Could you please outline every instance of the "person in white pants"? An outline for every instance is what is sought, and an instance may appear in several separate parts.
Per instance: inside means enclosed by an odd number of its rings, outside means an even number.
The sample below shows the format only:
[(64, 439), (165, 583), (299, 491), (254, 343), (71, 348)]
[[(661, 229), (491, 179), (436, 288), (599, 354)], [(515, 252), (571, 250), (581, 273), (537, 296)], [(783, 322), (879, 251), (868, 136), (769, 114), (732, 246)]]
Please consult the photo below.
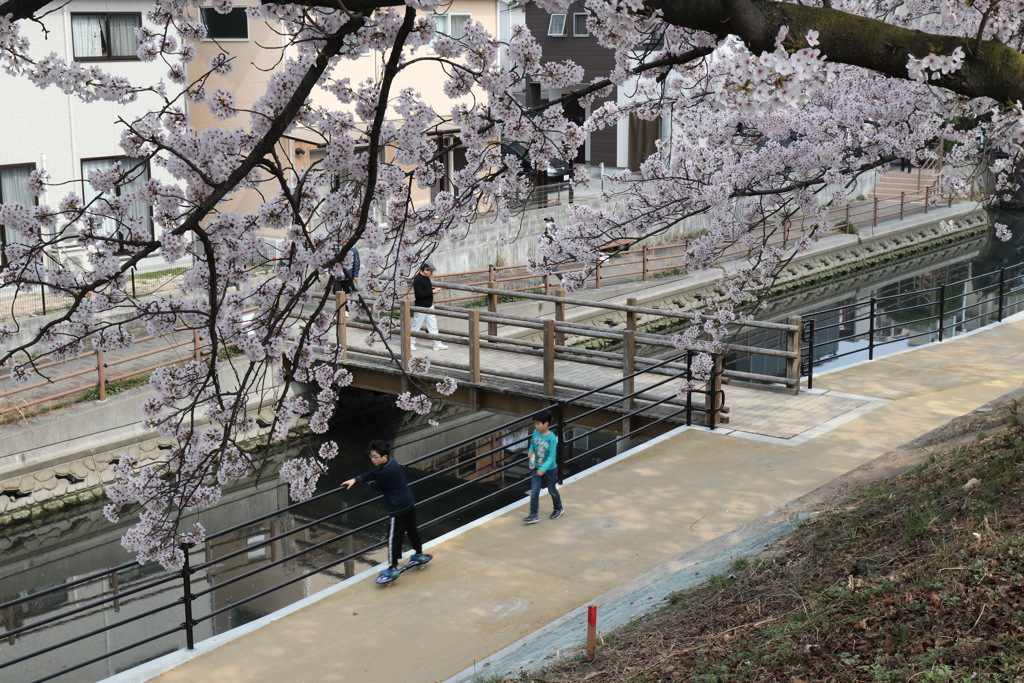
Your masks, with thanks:
[[(442, 290), (434, 287), (430, 278), (435, 270), (434, 266), (429, 262), (424, 262), (419, 273), (413, 278), (412, 283), (414, 295), (414, 305), (423, 308), (433, 308), (433, 296)], [(438, 332), (436, 316), (432, 313), (420, 312), (414, 312), (411, 327), (411, 332), (418, 332), (425, 324), (428, 334), (436, 336)], [(441, 350), (449, 348), (439, 340), (435, 339), (433, 345), (433, 350)], [(410, 350), (416, 350), (415, 339), (411, 339)]]

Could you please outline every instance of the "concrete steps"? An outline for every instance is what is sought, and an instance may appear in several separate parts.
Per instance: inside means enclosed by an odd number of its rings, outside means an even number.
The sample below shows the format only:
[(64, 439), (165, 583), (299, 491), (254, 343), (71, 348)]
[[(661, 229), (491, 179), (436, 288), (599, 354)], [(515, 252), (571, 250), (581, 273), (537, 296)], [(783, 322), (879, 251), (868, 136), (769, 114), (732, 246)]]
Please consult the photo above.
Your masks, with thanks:
[(934, 187), (937, 183), (940, 175), (936, 170), (915, 168), (911, 172), (895, 171), (888, 171), (880, 178), (869, 198), (888, 199), (900, 199), (901, 193), (912, 194), (923, 193), (927, 187)]

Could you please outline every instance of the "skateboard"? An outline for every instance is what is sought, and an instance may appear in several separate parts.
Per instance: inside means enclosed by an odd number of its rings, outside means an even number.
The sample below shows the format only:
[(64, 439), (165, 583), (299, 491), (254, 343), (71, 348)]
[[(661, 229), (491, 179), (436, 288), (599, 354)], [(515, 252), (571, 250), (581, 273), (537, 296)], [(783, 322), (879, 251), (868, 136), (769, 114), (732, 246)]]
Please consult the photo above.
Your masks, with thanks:
[(391, 577), (379, 576), (375, 579), (377, 584), (383, 586), (388, 586), (395, 582), (401, 574), (410, 569), (415, 568), (423, 569), (432, 558), (432, 555), (425, 555), (426, 559), (421, 561), (410, 560), (408, 563), (398, 568), (398, 574)]

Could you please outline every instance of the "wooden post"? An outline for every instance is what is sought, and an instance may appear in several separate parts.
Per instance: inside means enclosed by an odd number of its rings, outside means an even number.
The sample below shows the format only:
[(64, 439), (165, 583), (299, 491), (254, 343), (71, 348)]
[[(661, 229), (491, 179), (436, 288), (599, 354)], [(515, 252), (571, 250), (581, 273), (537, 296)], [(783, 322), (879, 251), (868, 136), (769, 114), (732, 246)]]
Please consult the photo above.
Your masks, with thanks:
[(720, 397), (720, 392), (722, 388), (722, 372), (723, 358), (720, 354), (713, 357), (713, 367), (712, 374), (707, 383), (707, 393), (705, 397), (706, 421), (705, 426), (711, 429), (716, 428), (716, 420), (721, 418), (719, 411), (722, 407), (722, 403)]
[(105, 373), (104, 350), (97, 350), (96, 354), (97, 360), (98, 383), (99, 395), (99, 401), (106, 401), (106, 382)]
[[(622, 369), (624, 378), (622, 388), (623, 396), (631, 396), (624, 401), (624, 408), (628, 411), (632, 411), (635, 406), (635, 400), (631, 395), (635, 390), (635, 378), (632, 376), (635, 371), (636, 348), (635, 331), (631, 329), (627, 329), (622, 332), (623, 340), (623, 362)], [(632, 431), (630, 426), (632, 422), (631, 418), (627, 418), (627, 432)]]
[(555, 393), (555, 321), (550, 319), (544, 320), (543, 337), (544, 354), (543, 361), (543, 368), (544, 390), (546, 395), (553, 397)]
[(595, 288), (600, 290), (601, 286), (601, 264), (602, 262), (599, 256), (596, 262), (595, 267)]
[(802, 321), (801, 316), (792, 316), (788, 318), (787, 323), (796, 327), (795, 331), (791, 331), (787, 332), (787, 350), (792, 353), (795, 353), (795, 357), (788, 358), (786, 376), (788, 381), (792, 382), (794, 387), (794, 393), (799, 393), (800, 387), (801, 357)]
[(845, 208), (845, 217), (846, 231), (848, 235), (850, 232), (850, 207), (848, 202)]
[(469, 354), (469, 380), (473, 383), (478, 383), (481, 381), (480, 352), (480, 310), (471, 310), (469, 314), (469, 328), (468, 332)]
[(193, 359), (197, 362), (201, 362), (202, 358), (202, 353), (201, 349), (200, 336), (198, 330), (193, 330)]
[[(557, 323), (565, 323), (566, 305), (564, 301), (556, 300), (555, 305), (555, 319)], [(555, 341), (556, 345), (565, 345), (565, 332), (556, 323), (556, 334)], [(565, 291), (560, 289), (555, 295), (560, 299), (564, 299)]]
[[(494, 314), (498, 313), (498, 303), (497, 282), (492, 278), (488, 285), (490, 291), (487, 295), (488, 306), (487, 304), (488, 311)], [(488, 325), (488, 335), (493, 336), (497, 336), (497, 321), (492, 318)], [(489, 267), (493, 270), (493, 266)]]
[(346, 309), (347, 305), (347, 298), (346, 294), (343, 290), (339, 290), (336, 294), (336, 339), (338, 346), (341, 351), (341, 359), (347, 358), (347, 331), (346, 327), (347, 313)]
[(648, 246), (642, 246), (642, 281), (647, 281), (649, 276), (648, 253)]
[(409, 368), (409, 362), (411, 358), (411, 345), (412, 341), (411, 322), (412, 315), (411, 308), (411, 302), (404, 300), (401, 303), (401, 324), (402, 328), (401, 347), (401, 353), (407, 371)]
[(924, 209), (924, 213), (928, 214), (928, 210), (930, 201), (930, 186), (925, 187)]
[(905, 191), (901, 191), (900, 202), (900, 212), (899, 217), (902, 221), (904, 217), (905, 197)]
[(877, 227), (878, 223), (878, 209), (879, 201), (877, 196), (875, 196), (873, 204), (873, 227)]
[(626, 329), (635, 333), (637, 331), (638, 315), (635, 309), (639, 306), (638, 299), (636, 298), (628, 298), (626, 303), (629, 309), (626, 314)]

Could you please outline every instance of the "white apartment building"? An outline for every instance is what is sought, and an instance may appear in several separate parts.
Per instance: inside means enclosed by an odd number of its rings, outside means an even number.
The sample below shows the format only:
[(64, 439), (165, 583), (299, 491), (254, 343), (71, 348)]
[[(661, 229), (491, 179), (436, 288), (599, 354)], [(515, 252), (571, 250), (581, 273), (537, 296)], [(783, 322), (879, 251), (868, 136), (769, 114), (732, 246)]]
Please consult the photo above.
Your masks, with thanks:
[[(132, 165), (118, 145), (123, 127), (117, 123), (119, 118), (129, 121), (161, 105), (160, 97), (152, 93), (142, 93), (137, 101), (129, 105), (101, 101), (86, 103), (53, 87), (40, 89), (24, 78), (16, 78), (0, 71), (0, 121), (7, 133), (0, 147), (0, 202), (34, 205), (37, 200), (26, 192), (24, 183), (32, 169), (47, 170), (52, 182), (66, 184), (49, 188), (39, 203), (54, 206), (68, 193), (76, 192), (88, 200), (95, 192), (82, 180), (92, 170), (107, 167), (120, 160), (124, 169)], [(24, 21), (19, 27), (30, 41), (32, 53), (37, 59), (53, 52), (66, 60), (99, 67), (113, 74), (127, 77), (133, 84), (153, 84), (165, 76), (168, 67), (161, 61), (141, 62), (136, 55), (138, 44), (135, 31), (145, 20), (145, 12), (152, 4), (141, 0), (73, 0), (54, 8), (46, 20), (47, 34), (36, 24)], [(144, 163), (137, 165), (136, 182), (160, 175), (160, 170)], [(63, 261), (82, 261), (81, 250), (72, 248), (61, 254), (50, 255)], [(0, 240), (5, 244), (19, 241), (20, 236), (0, 226)], [(140, 207), (140, 217), (149, 220), (148, 207)]]

